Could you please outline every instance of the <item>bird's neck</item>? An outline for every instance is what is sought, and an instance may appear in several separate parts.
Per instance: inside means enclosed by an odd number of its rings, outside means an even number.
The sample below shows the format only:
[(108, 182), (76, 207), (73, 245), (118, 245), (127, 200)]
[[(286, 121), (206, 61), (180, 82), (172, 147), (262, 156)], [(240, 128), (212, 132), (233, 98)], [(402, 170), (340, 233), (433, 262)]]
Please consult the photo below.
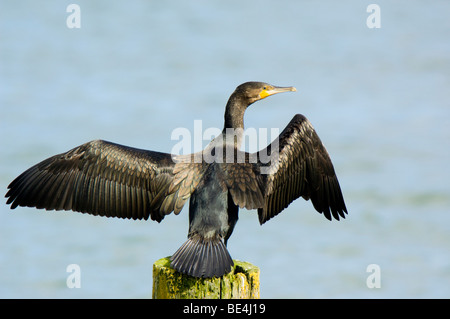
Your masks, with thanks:
[(224, 127), (222, 133), (222, 137), (225, 143), (229, 144), (232, 140), (235, 148), (239, 149), (241, 144), (244, 128), (244, 114), (246, 109), (248, 105), (240, 98), (238, 94), (233, 93), (230, 97), (226, 106), (225, 114), (224, 119)]
[(224, 119), (224, 128), (223, 133), (228, 129), (244, 129), (244, 114), (246, 109), (248, 105), (244, 104), (246, 103), (240, 99), (238, 95), (233, 93), (230, 97), (226, 106), (225, 114)]

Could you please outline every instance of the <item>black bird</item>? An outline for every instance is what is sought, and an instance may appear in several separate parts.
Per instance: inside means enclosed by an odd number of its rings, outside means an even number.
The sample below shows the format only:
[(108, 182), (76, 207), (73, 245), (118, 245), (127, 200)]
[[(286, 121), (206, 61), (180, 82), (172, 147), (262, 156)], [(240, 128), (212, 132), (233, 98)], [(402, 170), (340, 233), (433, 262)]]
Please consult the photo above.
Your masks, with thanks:
[(189, 198), (189, 225), (188, 240), (171, 256), (171, 264), (177, 271), (196, 277), (219, 277), (231, 271), (233, 261), (226, 248), (226, 244), (238, 219), (238, 208), (257, 209), (260, 225), (274, 217), (300, 196), (307, 200), (311, 199), (314, 208), (329, 220), (343, 218), (347, 212), (340, 186), (328, 153), (310, 122), (302, 115), (297, 113), (275, 141), (261, 151), (249, 153), (240, 150), (244, 125), (243, 121), (245, 109), (253, 103), (276, 93), (296, 91), (295, 87), (278, 87), (260, 82), (247, 82), (237, 87), (226, 104), (224, 130), (203, 151), (188, 155), (176, 155), (133, 148), (99, 140), (88, 142), (69, 151), (49, 158), (28, 169), (8, 185), (7, 204), (11, 204), (11, 209), (22, 206), (51, 210), (69, 210), (101, 216), (161, 221), (167, 214), (180, 212)]

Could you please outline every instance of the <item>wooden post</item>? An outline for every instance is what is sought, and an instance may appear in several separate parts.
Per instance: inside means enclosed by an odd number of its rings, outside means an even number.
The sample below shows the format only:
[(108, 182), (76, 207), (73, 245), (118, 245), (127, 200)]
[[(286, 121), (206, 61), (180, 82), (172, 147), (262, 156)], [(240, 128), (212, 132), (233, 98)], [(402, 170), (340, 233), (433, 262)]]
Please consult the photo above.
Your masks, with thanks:
[(230, 273), (220, 278), (197, 278), (179, 273), (170, 267), (170, 257), (166, 257), (155, 262), (153, 266), (153, 287), (152, 298), (155, 299), (259, 299), (259, 268), (249, 263), (236, 260), (233, 260), (235, 265)]

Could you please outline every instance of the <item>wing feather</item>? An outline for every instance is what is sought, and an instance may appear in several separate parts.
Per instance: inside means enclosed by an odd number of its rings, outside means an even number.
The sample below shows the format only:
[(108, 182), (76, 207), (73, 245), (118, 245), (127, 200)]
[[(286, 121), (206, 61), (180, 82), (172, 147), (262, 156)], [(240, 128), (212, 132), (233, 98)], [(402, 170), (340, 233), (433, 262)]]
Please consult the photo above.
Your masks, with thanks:
[(245, 163), (221, 163), (221, 171), (223, 175), (219, 177), (224, 180), (231, 194), (234, 204), (241, 208), (252, 209), (256, 209), (262, 206), (264, 202), (263, 183), (259, 168), (257, 165), (248, 162), (248, 156)]

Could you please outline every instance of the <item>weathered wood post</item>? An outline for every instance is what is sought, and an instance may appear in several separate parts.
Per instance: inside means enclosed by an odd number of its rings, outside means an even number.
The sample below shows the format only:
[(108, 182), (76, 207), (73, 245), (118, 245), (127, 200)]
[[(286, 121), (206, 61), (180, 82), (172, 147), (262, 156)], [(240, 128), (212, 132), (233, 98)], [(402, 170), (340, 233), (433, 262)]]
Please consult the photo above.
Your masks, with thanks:
[(179, 273), (170, 267), (170, 257), (166, 257), (155, 262), (153, 266), (153, 287), (152, 298), (155, 299), (259, 299), (260, 295), (259, 290), (259, 268), (249, 263), (235, 260), (233, 270), (228, 274), (219, 278), (197, 278)]

